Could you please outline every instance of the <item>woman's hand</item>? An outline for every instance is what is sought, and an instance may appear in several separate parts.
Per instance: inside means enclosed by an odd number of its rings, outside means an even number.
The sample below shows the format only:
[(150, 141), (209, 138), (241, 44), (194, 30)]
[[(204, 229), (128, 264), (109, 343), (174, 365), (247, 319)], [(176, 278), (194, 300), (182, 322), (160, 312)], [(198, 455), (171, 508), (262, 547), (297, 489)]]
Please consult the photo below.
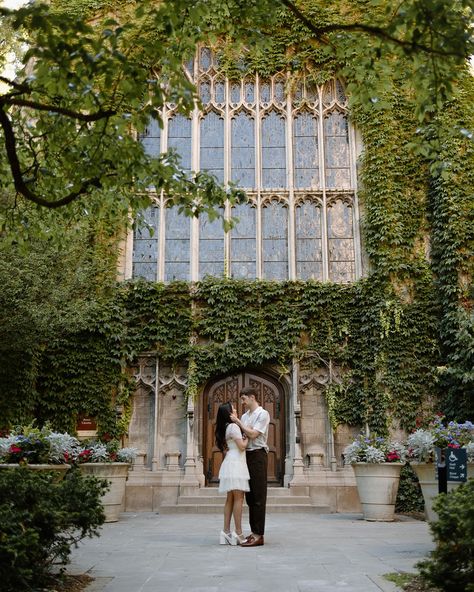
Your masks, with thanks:
[(230, 417), (231, 421), (237, 425), (241, 428), (242, 428), (242, 424), (241, 424), (240, 420), (236, 414), (232, 413), (231, 412)]

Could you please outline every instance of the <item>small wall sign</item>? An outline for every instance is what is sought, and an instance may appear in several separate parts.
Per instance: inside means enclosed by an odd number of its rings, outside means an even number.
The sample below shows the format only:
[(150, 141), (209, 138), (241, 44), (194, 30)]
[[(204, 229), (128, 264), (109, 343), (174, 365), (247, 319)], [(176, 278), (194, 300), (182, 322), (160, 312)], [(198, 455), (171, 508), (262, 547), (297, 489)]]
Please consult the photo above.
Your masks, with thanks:
[(80, 416), (78, 419), (76, 428), (78, 437), (80, 439), (86, 439), (95, 437), (97, 434), (97, 423), (95, 418), (88, 416)]
[(466, 449), (462, 448), (455, 449), (453, 448), (447, 448), (445, 451), (445, 456), (447, 468), (447, 481), (462, 482), (467, 481), (467, 454)]

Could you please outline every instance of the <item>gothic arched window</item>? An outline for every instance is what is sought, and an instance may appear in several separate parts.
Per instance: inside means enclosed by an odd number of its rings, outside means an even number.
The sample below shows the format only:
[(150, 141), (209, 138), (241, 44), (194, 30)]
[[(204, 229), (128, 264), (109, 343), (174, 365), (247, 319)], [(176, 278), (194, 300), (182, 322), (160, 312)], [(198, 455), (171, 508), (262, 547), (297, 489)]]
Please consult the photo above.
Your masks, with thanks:
[(239, 223), (228, 233), (224, 233), (221, 221), (211, 221), (204, 215), (199, 219), (188, 219), (174, 208), (166, 208), (166, 195), (156, 195), (156, 206), (141, 213), (145, 225), (137, 226), (132, 238), (133, 242), (126, 275), (161, 281), (182, 280), (195, 281), (206, 276), (280, 280), (292, 279), (349, 282), (361, 276), (361, 269), (356, 188), (356, 156), (355, 133), (350, 124), (344, 87), (336, 78), (318, 86), (303, 79), (295, 86), (283, 72), (266, 79), (248, 75), (239, 80), (228, 80), (221, 74), (214, 51), (204, 46), (185, 67), (198, 88), (200, 104), (189, 118), (177, 113), (175, 104), (166, 104), (162, 111), (163, 131), (153, 119), (142, 136), (143, 147), (151, 156), (172, 149), (180, 156), (183, 169), (187, 171), (206, 170), (225, 185), (233, 182), (247, 191), (248, 203), (225, 209), (226, 216), (238, 217)]

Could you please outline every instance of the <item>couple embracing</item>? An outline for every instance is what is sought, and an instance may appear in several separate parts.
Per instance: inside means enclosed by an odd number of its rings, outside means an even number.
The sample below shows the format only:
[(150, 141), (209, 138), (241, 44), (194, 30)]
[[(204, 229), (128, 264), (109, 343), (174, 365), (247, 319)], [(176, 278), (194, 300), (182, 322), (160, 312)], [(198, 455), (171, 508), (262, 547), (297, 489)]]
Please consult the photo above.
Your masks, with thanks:
[[(264, 536), (267, 490), (267, 440), (270, 417), (268, 412), (260, 406), (256, 399), (257, 391), (252, 387), (245, 387), (240, 392), (240, 399), (246, 410), (241, 419), (237, 417), (236, 410), (229, 401), (219, 406), (215, 431), (217, 447), (225, 454), (219, 473), (219, 492), (227, 493), (224, 509), (224, 527), (220, 534), (220, 544), (239, 545), (243, 547), (263, 546)], [(245, 538), (242, 532), (242, 512), (244, 493), (249, 510), (250, 535)], [(230, 524), (233, 515), (235, 531), (231, 532)]]

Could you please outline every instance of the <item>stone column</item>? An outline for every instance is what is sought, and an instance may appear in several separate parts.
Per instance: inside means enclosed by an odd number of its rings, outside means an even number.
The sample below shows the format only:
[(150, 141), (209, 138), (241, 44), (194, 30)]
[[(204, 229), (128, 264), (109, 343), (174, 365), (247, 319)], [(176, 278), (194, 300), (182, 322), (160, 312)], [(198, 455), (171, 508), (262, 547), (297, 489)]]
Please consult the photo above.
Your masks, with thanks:
[(187, 420), (186, 427), (186, 456), (184, 466), (184, 475), (180, 489), (180, 495), (188, 495), (193, 493), (196, 489), (200, 487), (200, 482), (196, 473), (197, 469), (196, 462), (196, 446), (194, 426), (195, 426), (195, 415), (194, 402), (192, 398), (189, 398), (187, 402), (187, 409), (186, 416)]
[(299, 362), (294, 358), (292, 372), (292, 389), (290, 400), (290, 420), (293, 424), (293, 430), (294, 436), (293, 440), (294, 444), (293, 465), (293, 474), (289, 484), (291, 488), (300, 487), (305, 487), (307, 484), (307, 479), (304, 470), (304, 465), (301, 446), (301, 408), (298, 389), (299, 383)]

